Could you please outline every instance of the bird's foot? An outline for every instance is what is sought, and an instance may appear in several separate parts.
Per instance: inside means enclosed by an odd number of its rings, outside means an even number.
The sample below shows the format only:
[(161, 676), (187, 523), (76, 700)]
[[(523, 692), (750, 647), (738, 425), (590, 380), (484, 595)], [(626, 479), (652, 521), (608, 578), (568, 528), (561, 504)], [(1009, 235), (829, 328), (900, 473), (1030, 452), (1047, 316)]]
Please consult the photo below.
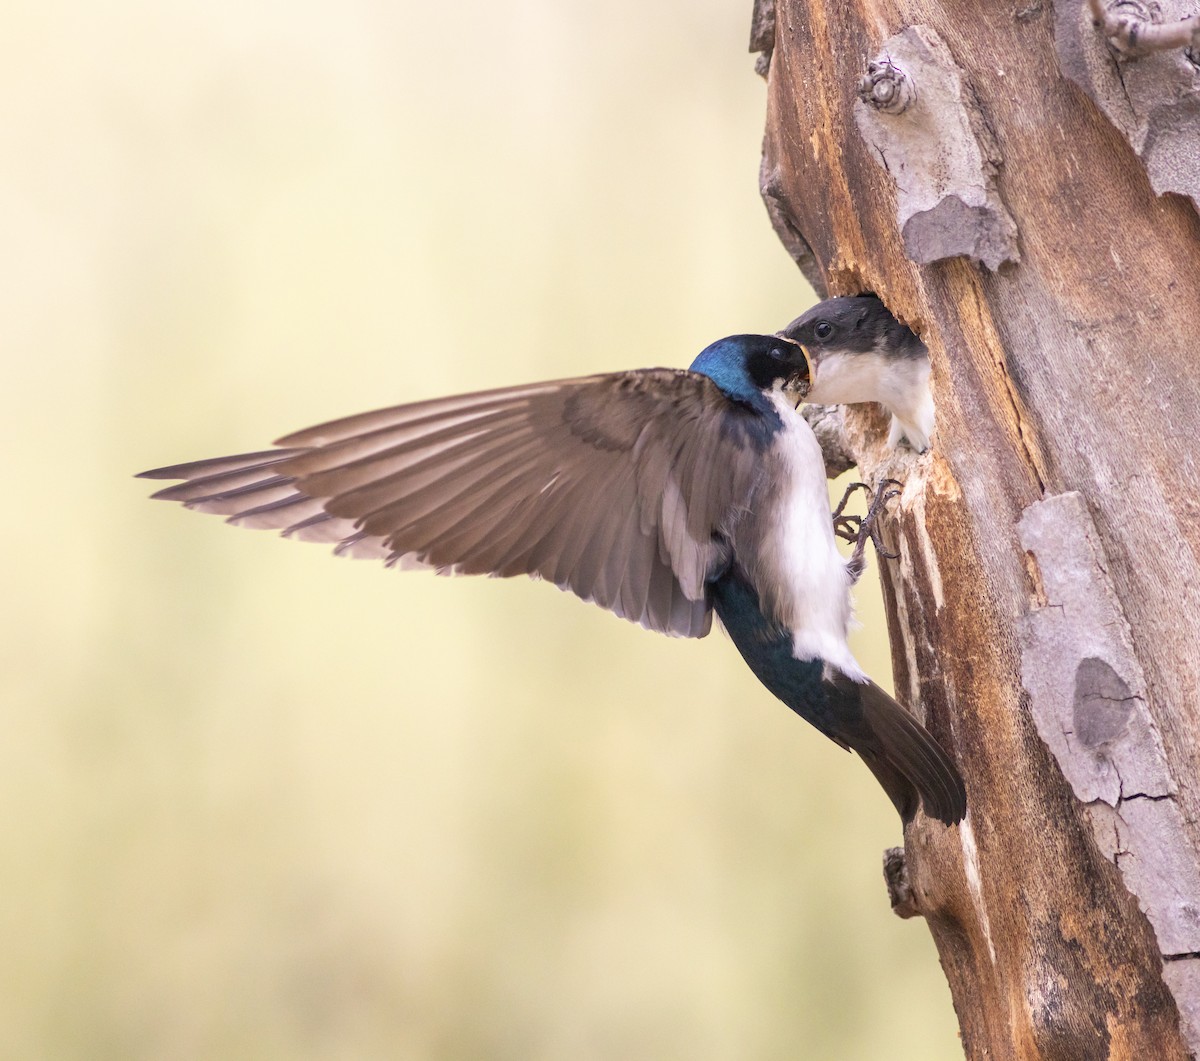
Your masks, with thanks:
[(835, 535), (849, 542), (858, 542), (863, 520), (860, 516), (850, 515), (844, 515), (844, 509), (855, 492), (861, 489), (869, 493), (870, 489), (869, 485), (861, 482), (851, 484), (847, 487), (842, 499), (832, 513), (832, 517)]
[(866, 515), (859, 520), (858, 532), (853, 552), (846, 566), (853, 582), (857, 582), (865, 569), (865, 546), (868, 539), (872, 541), (878, 554), (887, 559), (899, 558), (899, 553), (889, 553), (884, 546), (879, 525), (879, 518), (885, 510), (889, 500), (900, 495), (901, 483), (894, 479), (884, 479), (879, 482)]

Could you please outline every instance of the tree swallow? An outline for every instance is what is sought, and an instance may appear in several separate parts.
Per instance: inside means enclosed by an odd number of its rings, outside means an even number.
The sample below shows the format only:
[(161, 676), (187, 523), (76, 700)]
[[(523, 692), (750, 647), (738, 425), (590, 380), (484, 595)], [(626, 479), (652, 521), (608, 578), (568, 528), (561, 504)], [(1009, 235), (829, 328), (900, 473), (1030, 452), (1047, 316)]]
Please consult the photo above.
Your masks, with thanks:
[(930, 364), (926, 347), (912, 331), (896, 320), (876, 296), (833, 297), (821, 302), (788, 325), (781, 334), (802, 344), (809, 358), (812, 376), (806, 401), (823, 404), (844, 404), (873, 401), (883, 404), (893, 416), (888, 444), (894, 449), (905, 438), (917, 453), (928, 450), (935, 419), (929, 385)]
[(846, 644), (854, 571), (836, 549), (822, 455), (812, 431), (795, 409), (808, 381), (809, 367), (800, 345), (779, 336), (739, 335), (720, 340), (703, 350), (688, 370), (655, 368), (533, 384), (403, 405), (342, 419), (284, 437), (276, 449), (155, 469), (143, 477), (185, 480), (154, 494), (243, 526), (282, 530), (283, 536), (333, 543), (337, 554), (383, 558), (389, 565), (432, 567), (443, 574), (531, 575), (658, 632), (700, 638), (709, 632), (714, 611), (753, 672), (772, 693), (840, 746), (858, 751), (908, 822), (923, 799), (927, 814), (950, 825), (965, 815), (965, 790), (957, 769), (932, 736), (862, 672)]

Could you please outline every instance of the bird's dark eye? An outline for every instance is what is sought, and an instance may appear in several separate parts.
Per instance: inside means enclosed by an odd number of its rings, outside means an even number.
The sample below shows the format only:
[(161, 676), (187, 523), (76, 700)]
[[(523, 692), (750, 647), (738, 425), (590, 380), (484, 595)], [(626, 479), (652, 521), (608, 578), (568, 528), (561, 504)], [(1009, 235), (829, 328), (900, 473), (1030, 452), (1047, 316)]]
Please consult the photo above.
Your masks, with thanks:
[(823, 340), (828, 338), (833, 333), (833, 327), (828, 321), (819, 321), (814, 328), (814, 333), (817, 338)]
[(783, 361), (787, 359), (787, 352), (781, 348), (777, 347), (770, 350), (770, 355), (774, 360)]

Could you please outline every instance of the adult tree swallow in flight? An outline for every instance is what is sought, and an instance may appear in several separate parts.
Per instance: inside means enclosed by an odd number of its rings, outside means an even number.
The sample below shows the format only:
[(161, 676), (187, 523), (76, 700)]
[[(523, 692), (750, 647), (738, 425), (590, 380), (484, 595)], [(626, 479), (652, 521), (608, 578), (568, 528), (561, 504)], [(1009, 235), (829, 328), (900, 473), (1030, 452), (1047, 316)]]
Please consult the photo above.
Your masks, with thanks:
[(146, 478), (184, 480), (153, 495), (251, 527), (279, 529), (287, 537), (335, 543), (335, 553), (382, 558), (390, 565), (431, 567), (445, 574), (528, 575), (548, 581), (650, 629), (676, 636), (704, 637), (715, 612), (749, 666), (771, 692), (839, 745), (860, 753), (907, 823), (922, 800), (927, 814), (950, 825), (965, 815), (965, 789), (953, 762), (927, 731), (862, 672), (847, 646), (851, 585), (857, 571), (836, 550), (822, 455), (812, 431), (796, 410), (810, 371), (798, 344), (776, 336), (736, 335), (707, 346), (688, 371), (655, 368), (533, 384), (404, 405), (343, 419), (287, 436), (272, 450), (172, 466), (143, 473)]
[(909, 328), (897, 321), (876, 296), (827, 298), (796, 319), (781, 334), (803, 345), (811, 364), (811, 379), (806, 401), (823, 404), (844, 404), (873, 401), (883, 404), (893, 416), (888, 445), (895, 449), (904, 438), (917, 453), (928, 450), (934, 423), (934, 411), (928, 383), (930, 370), (927, 348)]

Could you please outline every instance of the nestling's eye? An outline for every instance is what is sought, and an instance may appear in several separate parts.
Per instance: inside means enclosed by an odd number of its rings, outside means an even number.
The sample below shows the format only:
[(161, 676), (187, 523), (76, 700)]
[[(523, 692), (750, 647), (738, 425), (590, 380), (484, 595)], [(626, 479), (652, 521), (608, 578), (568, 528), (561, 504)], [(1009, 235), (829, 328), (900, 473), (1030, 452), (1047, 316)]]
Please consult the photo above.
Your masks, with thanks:
[(784, 349), (776, 347), (776, 348), (771, 349), (769, 356), (778, 361), (786, 361), (788, 356)]
[(819, 321), (814, 328), (814, 333), (817, 338), (823, 340), (828, 338), (833, 333), (833, 327), (828, 321)]

